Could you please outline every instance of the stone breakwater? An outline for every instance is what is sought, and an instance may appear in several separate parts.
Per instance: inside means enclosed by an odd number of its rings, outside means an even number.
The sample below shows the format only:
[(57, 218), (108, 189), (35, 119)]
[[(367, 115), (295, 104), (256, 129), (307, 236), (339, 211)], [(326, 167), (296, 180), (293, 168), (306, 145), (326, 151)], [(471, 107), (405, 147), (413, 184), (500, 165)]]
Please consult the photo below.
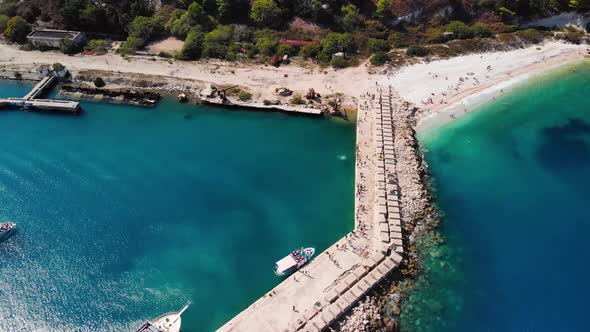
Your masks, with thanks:
[(366, 296), (344, 317), (331, 327), (335, 330), (344, 332), (383, 331), (395, 331), (400, 329), (399, 319), (403, 302), (411, 291), (415, 278), (421, 269), (421, 258), (417, 248), (417, 240), (421, 237), (431, 234), (438, 239), (436, 232), (440, 220), (438, 212), (432, 205), (432, 197), (429, 192), (429, 177), (428, 168), (423, 158), (415, 132), (416, 116), (414, 105), (397, 98), (395, 102), (399, 106), (393, 117), (394, 129), (394, 150), (396, 158), (396, 171), (399, 188), (402, 219), (404, 223), (405, 241), (407, 250), (399, 270), (394, 275), (383, 282), (380, 289)]
[(357, 147), (355, 210), (355, 229), (321, 254), (303, 269), (289, 277), (276, 287), (219, 329), (220, 331), (321, 331), (326, 329), (350, 310), (355, 304), (399, 266), (405, 254), (399, 183), (397, 176), (394, 127), (394, 110), (399, 106), (391, 90), (365, 96), (359, 104)]

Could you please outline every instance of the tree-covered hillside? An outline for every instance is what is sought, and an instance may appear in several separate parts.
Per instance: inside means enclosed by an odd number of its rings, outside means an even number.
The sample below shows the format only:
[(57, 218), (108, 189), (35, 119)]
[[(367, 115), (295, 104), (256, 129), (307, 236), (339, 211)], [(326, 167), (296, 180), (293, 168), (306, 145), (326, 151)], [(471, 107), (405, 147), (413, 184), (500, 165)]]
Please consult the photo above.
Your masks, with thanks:
[[(23, 43), (22, 35), (33, 25), (41, 23), (59, 28), (107, 34), (112, 38), (123, 36), (128, 38), (121, 49), (121, 53), (133, 53), (155, 39), (172, 35), (186, 41), (179, 57), (183, 59), (206, 57), (234, 60), (240, 57), (299, 55), (339, 67), (347, 65), (349, 56), (375, 54), (374, 65), (388, 61), (387, 51), (392, 47), (412, 47), (411, 53), (422, 54), (421, 45), (445, 42), (452, 39), (489, 38), (501, 33), (513, 33), (521, 21), (548, 16), (564, 11), (590, 11), (590, 0), (296, 0), (171, 0), (165, 1), (129, 0), (4, 0), (0, 7), (0, 28), (9, 39)], [(284, 39), (309, 41), (313, 43), (280, 43)], [(334, 59), (335, 53), (341, 53), (345, 56)], [(9, 20), (11, 30), (7, 33)], [(104, 43), (93, 41), (103, 47)]]

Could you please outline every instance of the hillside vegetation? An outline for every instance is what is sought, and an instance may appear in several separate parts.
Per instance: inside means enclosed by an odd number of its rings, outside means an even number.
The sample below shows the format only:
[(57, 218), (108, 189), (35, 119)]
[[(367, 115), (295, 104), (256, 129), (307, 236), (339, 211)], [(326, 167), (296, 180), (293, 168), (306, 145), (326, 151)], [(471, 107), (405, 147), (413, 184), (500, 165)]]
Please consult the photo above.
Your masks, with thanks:
[[(203, 57), (224, 59), (232, 61), (241, 58), (273, 59), (275, 63), (286, 55), (301, 57), (337, 67), (346, 67), (358, 58), (372, 55), (372, 65), (382, 65), (390, 60), (390, 48), (408, 48), (408, 56), (424, 56), (433, 51), (423, 45), (446, 43), (450, 41), (493, 38), (501, 34), (515, 33), (520, 22), (548, 16), (564, 11), (590, 11), (590, 0), (315, 0), (165, 0), (158, 9), (152, 0), (5, 0), (0, 6), (0, 29), (9, 40), (24, 43), (32, 25), (39, 24), (65, 29), (86, 31), (107, 39), (127, 38), (119, 51), (124, 54), (130, 54), (142, 49), (150, 42), (169, 36), (174, 36), (186, 42), (177, 57), (186, 61)], [(541, 32), (529, 30), (520, 34), (530, 42), (544, 37)], [(569, 41), (580, 41), (582, 32), (567, 31)], [(103, 51), (106, 42), (93, 40), (91, 45), (99, 45)], [(313, 43), (287, 43), (284, 39), (309, 41)], [(68, 45), (68, 54), (77, 51)]]

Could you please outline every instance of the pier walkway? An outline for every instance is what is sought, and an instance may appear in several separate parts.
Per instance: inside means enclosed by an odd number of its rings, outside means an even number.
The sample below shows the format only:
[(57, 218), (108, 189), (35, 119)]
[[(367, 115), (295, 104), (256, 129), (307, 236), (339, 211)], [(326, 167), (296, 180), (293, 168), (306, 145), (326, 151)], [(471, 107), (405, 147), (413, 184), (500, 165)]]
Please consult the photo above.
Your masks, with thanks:
[(34, 99), (51, 86), (55, 79), (55, 76), (47, 76), (38, 83), (35, 86), (29, 93), (22, 98), (0, 98), (0, 108), (5, 107), (12, 107), (27, 110), (52, 111), (71, 113), (78, 113), (80, 109), (78, 102), (61, 100), (39, 99)]
[(395, 162), (393, 123), (394, 108), (392, 92), (379, 93), (368, 95), (359, 102), (359, 116), (357, 128), (357, 146), (355, 212), (355, 229), (318, 256), (302, 269), (291, 276), (224, 325), (217, 331), (321, 331), (330, 326), (401, 263), (404, 252), (401, 217)]

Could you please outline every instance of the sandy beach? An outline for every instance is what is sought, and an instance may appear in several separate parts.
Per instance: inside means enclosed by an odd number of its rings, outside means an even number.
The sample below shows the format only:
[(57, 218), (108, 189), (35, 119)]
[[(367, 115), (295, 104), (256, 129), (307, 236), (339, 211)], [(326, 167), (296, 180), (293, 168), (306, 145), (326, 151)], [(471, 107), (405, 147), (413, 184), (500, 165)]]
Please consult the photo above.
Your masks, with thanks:
[(401, 97), (412, 103), (420, 109), (417, 115), (418, 123), (417, 127), (418, 131), (425, 131), (441, 125), (463, 114), (467, 111), (509, 90), (511, 86), (525, 81), (530, 78), (538, 76), (557, 67), (584, 60), (588, 52), (588, 46), (568, 44), (557, 42), (548, 42), (547, 44), (506, 52), (494, 52), (482, 54), (471, 54), (450, 59), (418, 64), (408, 67), (402, 68), (399, 72), (382, 77), (381, 84), (390, 85), (398, 91)]
[(109, 72), (129, 79), (147, 77), (151, 80), (159, 78), (164, 82), (172, 82), (196, 91), (211, 83), (218, 85), (239, 85), (253, 93), (253, 100), (260, 102), (264, 99), (277, 99), (275, 88), (286, 87), (303, 96), (310, 87), (323, 96), (341, 94), (345, 104), (354, 105), (360, 96), (378, 86), (392, 86), (402, 98), (412, 103), (420, 109), (417, 115), (419, 131), (439, 126), (465, 113), (467, 109), (472, 108), (506, 91), (513, 85), (557, 67), (584, 59), (588, 52), (588, 45), (574, 45), (550, 40), (544, 44), (510, 51), (466, 55), (454, 58), (420, 63), (398, 69), (390, 69), (373, 75), (366, 63), (357, 67), (336, 70), (307, 63), (295, 63), (277, 68), (271, 66), (234, 63), (213, 60), (190, 62), (148, 57), (137, 57), (124, 58), (116, 54), (109, 54), (98, 56), (67, 56), (57, 52), (22, 51), (12, 45), (0, 44), (0, 68), (31, 70), (41, 64), (61, 63), (74, 72), (89, 71)]
[(189, 62), (158, 58), (134, 56), (126, 59), (116, 54), (109, 54), (97, 56), (69, 56), (56, 52), (22, 51), (12, 45), (0, 44), (0, 66), (15, 68), (31, 69), (40, 64), (52, 64), (58, 62), (64, 65), (73, 72), (89, 70), (104, 71), (130, 75), (148, 75), (161, 76), (163, 80), (168, 79), (177, 79), (182, 80), (182, 84), (192, 84), (203, 87), (205, 83), (212, 83), (218, 85), (239, 85), (248, 89), (254, 95), (254, 99), (276, 99), (275, 88), (287, 87), (297, 93), (304, 94), (311, 88), (322, 95), (329, 95), (340, 93), (346, 96), (358, 96), (378, 81), (377, 77), (371, 77), (364, 66), (339, 70), (324, 68), (307, 63), (302, 66), (295, 64), (282, 66), (278, 68), (267, 65), (250, 65), (212, 60)]

